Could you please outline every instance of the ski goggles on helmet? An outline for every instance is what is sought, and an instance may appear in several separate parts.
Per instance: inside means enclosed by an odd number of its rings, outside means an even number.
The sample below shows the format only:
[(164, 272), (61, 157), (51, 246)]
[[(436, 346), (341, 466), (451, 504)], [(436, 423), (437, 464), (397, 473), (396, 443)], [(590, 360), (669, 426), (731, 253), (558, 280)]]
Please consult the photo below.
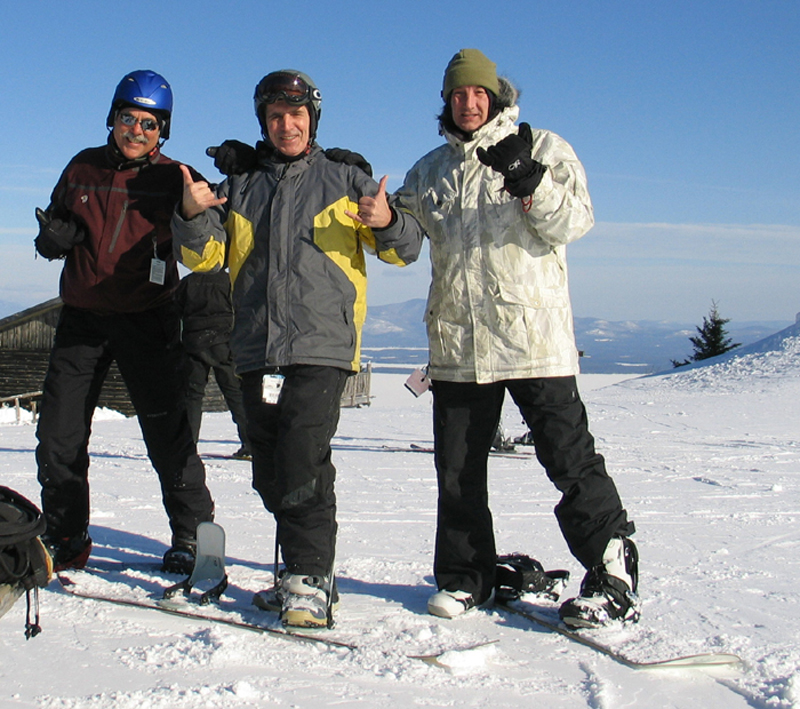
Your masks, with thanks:
[(134, 127), (138, 122), (143, 132), (152, 132), (160, 128), (160, 125), (158, 120), (150, 118), (139, 119), (129, 113), (121, 110), (117, 115), (117, 117), (122, 124), (129, 127)]
[(292, 105), (302, 105), (320, 99), (320, 93), (318, 89), (309, 85), (304, 79), (296, 74), (285, 72), (275, 72), (264, 77), (257, 87), (257, 97), (264, 103), (269, 104), (278, 101), (284, 101)]

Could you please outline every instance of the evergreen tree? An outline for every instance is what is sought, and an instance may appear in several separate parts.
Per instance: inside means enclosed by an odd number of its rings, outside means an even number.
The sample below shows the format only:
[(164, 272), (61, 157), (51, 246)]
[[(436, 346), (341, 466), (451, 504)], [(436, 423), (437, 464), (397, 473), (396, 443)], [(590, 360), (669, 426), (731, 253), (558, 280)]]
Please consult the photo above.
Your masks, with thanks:
[(723, 354), (741, 345), (733, 342), (727, 335), (725, 325), (731, 320), (721, 317), (718, 311), (716, 302), (712, 300), (712, 305), (708, 317), (703, 316), (703, 327), (696, 326), (699, 335), (689, 338), (694, 347), (694, 352), (688, 359), (682, 362), (672, 360), (673, 366), (678, 367), (685, 365), (692, 361), (699, 361)]

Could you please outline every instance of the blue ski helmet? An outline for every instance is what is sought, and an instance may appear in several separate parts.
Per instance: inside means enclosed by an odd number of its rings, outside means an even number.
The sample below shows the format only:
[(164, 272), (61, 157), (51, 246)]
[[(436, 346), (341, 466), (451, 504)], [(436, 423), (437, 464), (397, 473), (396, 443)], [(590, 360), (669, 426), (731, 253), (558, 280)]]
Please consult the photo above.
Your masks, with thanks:
[(161, 137), (164, 141), (169, 138), (171, 114), (173, 103), (173, 97), (170, 85), (161, 75), (149, 70), (137, 70), (126, 75), (117, 86), (113, 97), (110, 111), (107, 118), (107, 124), (109, 128), (113, 127), (116, 113), (120, 108), (127, 106), (146, 110), (157, 116), (161, 121)]
[(310, 140), (314, 141), (321, 112), (321, 93), (310, 77), (303, 73), (293, 69), (285, 69), (273, 72), (263, 77), (256, 87), (254, 97), (255, 112), (262, 130), (263, 137), (268, 141), (268, 136), (264, 108), (267, 104), (279, 101), (284, 101), (292, 105), (305, 105), (309, 106), (310, 124)]

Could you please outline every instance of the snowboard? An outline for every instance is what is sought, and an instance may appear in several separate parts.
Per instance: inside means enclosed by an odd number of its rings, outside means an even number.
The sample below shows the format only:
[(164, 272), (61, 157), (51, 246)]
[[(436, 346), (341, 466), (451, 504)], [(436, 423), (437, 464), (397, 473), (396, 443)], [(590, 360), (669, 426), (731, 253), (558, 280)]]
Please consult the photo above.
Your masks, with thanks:
[(610, 645), (605, 644), (592, 636), (592, 631), (571, 629), (562, 623), (559, 619), (529, 603), (522, 601), (512, 601), (504, 603), (498, 603), (497, 608), (523, 618), (541, 628), (547, 629), (604, 655), (632, 669), (665, 669), (686, 668), (699, 669), (740, 664), (742, 659), (734, 654), (717, 652), (685, 655), (649, 660), (635, 660)]
[[(372, 644), (391, 642), (393, 654), (443, 667), (451, 654), (493, 652), (495, 640), (487, 640), (483, 634), (456, 632), (439, 628), (436, 619), (415, 614), (394, 603), (359, 593), (348, 593), (339, 612), (343, 622), (332, 629), (283, 628), (277, 613), (264, 611), (252, 605), (254, 593), (273, 586), (272, 565), (237, 561), (226, 565), (224, 531), (218, 524), (204, 523), (198, 527), (198, 552), (194, 572), (185, 579), (160, 571), (160, 560), (156, 557), (143, 563), (125, 563), (115, 558), (124, 555), (122, 550), (105, 550), (96, 547), (87, 567), (81, 570), (70, 569), (59, 572), (57, 578), (62, 591), (76, 598), (147, 612), (154, 612), (279, 639), (324, 646), (339, 653), (372, 649)], [(340, 590), (358, 582), (339, 579)], [(387, 619), (397, 622), (399, 617), (400, 631), (386, 623)], [(402, 643), (394, 642), (397, 631), (403, 639)]]

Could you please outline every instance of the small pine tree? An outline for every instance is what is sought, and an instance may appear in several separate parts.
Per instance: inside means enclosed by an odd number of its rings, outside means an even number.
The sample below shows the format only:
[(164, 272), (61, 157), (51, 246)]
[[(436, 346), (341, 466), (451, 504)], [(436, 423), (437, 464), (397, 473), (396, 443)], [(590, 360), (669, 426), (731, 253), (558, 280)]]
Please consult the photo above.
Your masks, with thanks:
[(692, 361), (699, 361), (725, 353), (739, 346), (741, 343), (732, 343), (731, 338), (727, 337), (727, 332), (724, 326), (731, 320), (723, 318), (719, 314), (716, 301), (712, 301), (712, 305), (708, 317), (704, 316), (702, 328), (697, 325), (698, 336), (689, 338), (694, 347), (694, 352), (687, 360), (680, 362), (672, 359), (673, 367), (679, 367), (685, 365)]

